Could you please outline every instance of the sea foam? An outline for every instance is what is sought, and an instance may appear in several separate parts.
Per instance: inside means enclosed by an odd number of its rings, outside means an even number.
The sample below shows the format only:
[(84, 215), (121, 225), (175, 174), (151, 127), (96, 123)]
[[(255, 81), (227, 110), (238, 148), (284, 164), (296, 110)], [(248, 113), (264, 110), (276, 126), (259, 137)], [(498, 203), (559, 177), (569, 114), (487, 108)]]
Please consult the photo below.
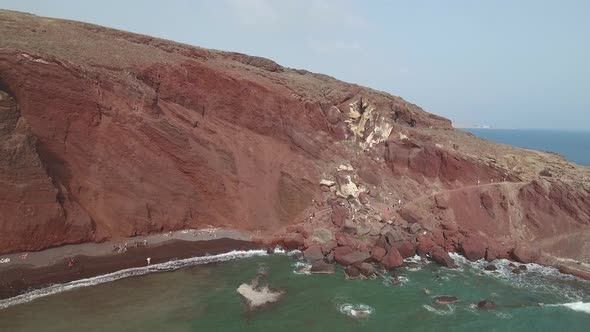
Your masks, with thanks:
[(39, 298), (79, 288), (92, 286), (130, 277), (141, 276), (149, 273), (158, 272), (171, 271), (185, 267), (232, 260), (260, 256), (268, 256), (266, 250), (250, 250), (246, 251), (233, 251), (216, 255), (196, 257), (172, 261), (140, 267), (126, 269), (95, 277), (73, 281), (66, 283), (53, 285), (46, 288), (39, 289), (11, 298), (0, 300), (0, 309), (2, 309), (19, 304), (27, 303)]
[(590, 314), (590, 303), (582, 302), (574, 302), (570, 303), (559, 304), (549, 305), (552, 306), (561, 306), (566, 307), (573, 310)]

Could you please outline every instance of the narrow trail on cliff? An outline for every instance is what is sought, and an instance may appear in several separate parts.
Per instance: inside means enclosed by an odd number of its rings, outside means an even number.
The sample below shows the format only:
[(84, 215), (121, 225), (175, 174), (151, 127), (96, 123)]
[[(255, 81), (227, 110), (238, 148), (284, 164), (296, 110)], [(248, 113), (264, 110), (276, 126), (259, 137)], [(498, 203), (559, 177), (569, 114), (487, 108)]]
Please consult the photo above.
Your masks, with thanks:
[(438, 195), (448, 194), (458, 192), (465, 191), (471, 189), (477, 188), (500, 187), (521, 186), (526, 184), (529, 182), (511, 182), (505, 181), (507, 182), (501, 182), (484, 184), (474, 185), (440, 191), (427, 195), (419, 197), (401, 206), (405, 208), (409, 206), (414, 206), (422, 202)]

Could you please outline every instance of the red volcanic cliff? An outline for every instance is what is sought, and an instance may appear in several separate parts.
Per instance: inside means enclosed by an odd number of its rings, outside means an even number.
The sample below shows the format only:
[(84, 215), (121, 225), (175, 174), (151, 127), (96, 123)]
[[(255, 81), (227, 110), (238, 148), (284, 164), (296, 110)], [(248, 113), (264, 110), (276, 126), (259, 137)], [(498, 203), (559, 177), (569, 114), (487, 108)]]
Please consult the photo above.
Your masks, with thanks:
[[(0, 11), (0, 172), (0, 253), (41, 249), (58, 245), (179, 229), (212, 226), (231, 227), (274, 234), (303, 221), (328, 227), (371, 228), (366, 245), (373, 245), (386, 226), (412, 236), (405, 248), (421, 244), (416, 230), (424, 230), (432, 243), (478, 256), (481, 250), (503, 256), (520, 244), (546, 250), (549, 256), (588, 259), (582, 244), (590, 234), (589, 168), (573, 165), (552, 154), (512, 148), (484, 141), (451, 128), (451, 122), (394, 96), (310, 72), (283, 67), (270, 60), (240, 54), (209, 50), (81, 23)], [(484, 249), (473, 248), (472, 242), (486, 243)]]

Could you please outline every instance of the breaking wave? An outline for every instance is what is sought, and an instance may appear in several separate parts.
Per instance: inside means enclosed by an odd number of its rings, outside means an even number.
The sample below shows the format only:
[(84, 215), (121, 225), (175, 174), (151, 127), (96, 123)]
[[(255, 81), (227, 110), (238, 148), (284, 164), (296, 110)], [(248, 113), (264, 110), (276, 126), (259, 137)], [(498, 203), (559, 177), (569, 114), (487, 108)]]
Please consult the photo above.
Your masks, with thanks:
[(371, 307), (367, 305), (361, 304), (353, 304), (345, 303), (340, 306), (339, 309), (340, 312), (345, 315), (354, 318), (365, 318), (369, 316), (373, 313), (374, 309)]
[(185, 267), (205, 264), (217, 262), (221, 262), (252, 257), (263, 256), (268, 256), (266, 250), (250, 250), (246, 251), (233, 251), (221, 254), (215, 255), (196, 257), (166, 262), (142, 267), (130, 268), (99, 276), (90, 278), (73, 281), (66, 283), (53, 285), (46, 288), (39, 289), (7, 299), (0, 300), (0, 310), (12, 306), (29, 302), (39, 298), (79, 288), (92, 286), (110, 282), (125, 278), (144, 275), (155, 272), (162, 272), (176, 270)]
[[(484, 269), (490, 263), (484, 260), (480, 260), (473, 262), (458, 254), (454, 253), (450, 253), (450, 255), (460, 267), (463, 270), (470, 270), (475, 273), (487, 275), (501, 280), (506, 283), (518, 288), (529, 289), (533, 291), (549, 294), (559, 294), (567, 300), (572, 302), (581, 301), (585, 299), (590, 288), (590, 282), (583, 280), (571, 275), (561, 273), (558, 269), (537, 264), (532, 263), (526, 264), (517, 263), (506, 259), (501, 259), (495, 260), (491, 263), (496, 267), (496, 271), (488, 271)], [(512, 272), (515, 266), (525, 265), (527, 269), (518, 274)]]
[(555, 304), (549, 306), (557, 306), (566, 307), (572, 310), (580, 312), (589, 313), (590, 315), (590, 303), (584, 302), (571, 302), (573, 303)]
[[(445, 316), (452, 315), (455, 311), (455, 307), (451, 305), (442, 305), (437, 309), (430, 305), (423, 305), (423, 306), (427, 311), (437, 314), (435, 315)], [(446, 306), (446, 309), (442, 309), (445, 308)]]

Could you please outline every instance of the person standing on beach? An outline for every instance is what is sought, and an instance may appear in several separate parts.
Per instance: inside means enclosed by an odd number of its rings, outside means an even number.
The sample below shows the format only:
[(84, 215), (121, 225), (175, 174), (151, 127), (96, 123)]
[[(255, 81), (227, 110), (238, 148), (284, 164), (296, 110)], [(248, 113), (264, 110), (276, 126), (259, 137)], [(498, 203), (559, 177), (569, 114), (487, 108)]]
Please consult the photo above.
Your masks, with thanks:
[(151, 265), (151, 257), (149, 257), (145, 260), (147, 261), (147, 265)]

